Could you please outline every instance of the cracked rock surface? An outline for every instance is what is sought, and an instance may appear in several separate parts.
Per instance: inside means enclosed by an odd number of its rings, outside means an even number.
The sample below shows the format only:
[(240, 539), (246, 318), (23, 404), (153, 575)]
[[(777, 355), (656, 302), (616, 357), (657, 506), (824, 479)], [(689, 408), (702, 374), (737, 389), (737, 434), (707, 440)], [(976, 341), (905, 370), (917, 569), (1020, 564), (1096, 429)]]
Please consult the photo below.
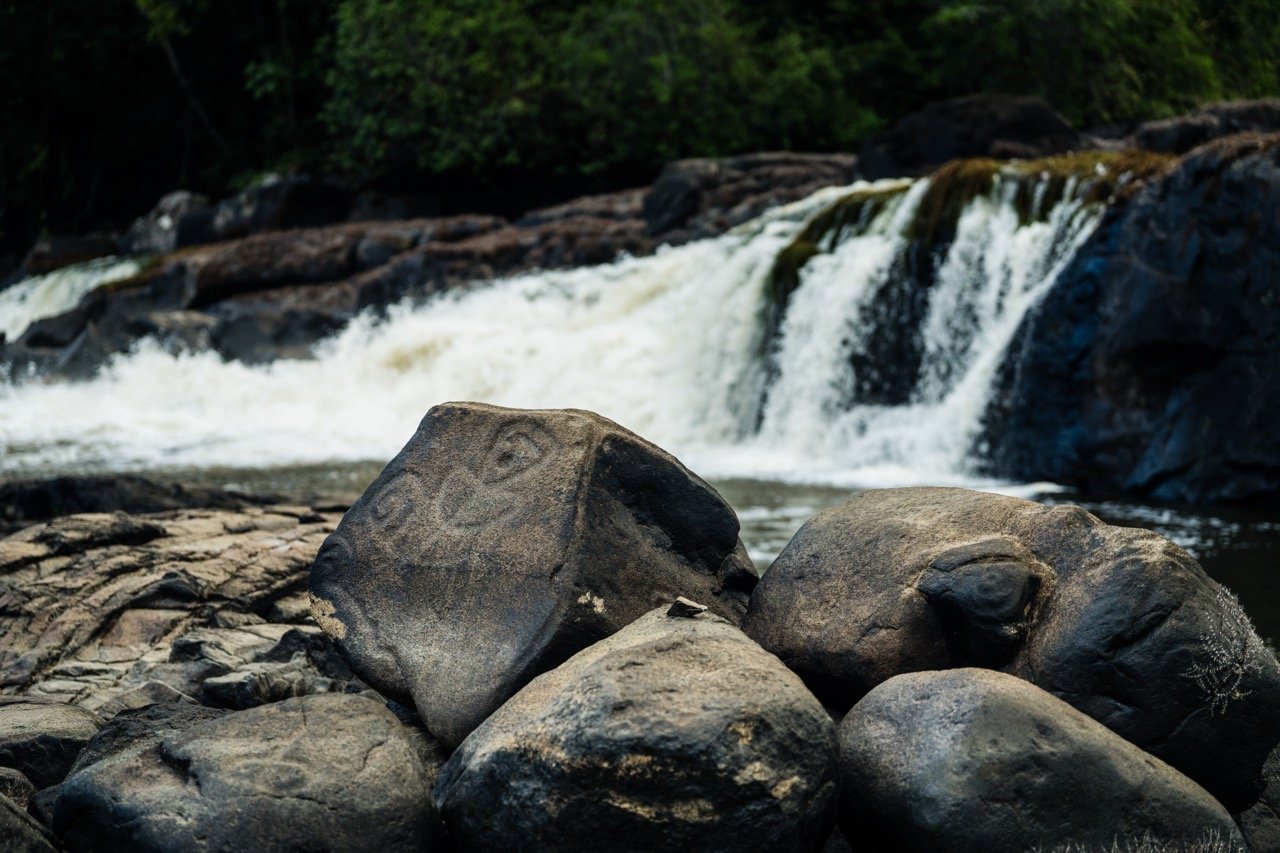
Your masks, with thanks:
[(317, 694), (201, 720), (187, 720), (163, 734), (144, 737), (77, 770), (60, 788), (53, 811), (54, 830), (67, 846), (78, 851), (197, 851), (242, 849), (249, 838), (255, 851), (420, 851), (429, 847), (434, 819), (430, 803), (431, 781), (402, 723), (382, 704), (364, 696)]

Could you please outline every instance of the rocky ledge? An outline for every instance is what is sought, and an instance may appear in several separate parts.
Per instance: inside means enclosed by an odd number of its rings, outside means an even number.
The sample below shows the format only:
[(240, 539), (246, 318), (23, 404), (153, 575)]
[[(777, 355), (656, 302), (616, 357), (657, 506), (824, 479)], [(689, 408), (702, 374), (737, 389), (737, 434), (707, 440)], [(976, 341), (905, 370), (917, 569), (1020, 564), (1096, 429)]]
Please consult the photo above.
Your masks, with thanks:
[(457, 402), (432, 409), (407, 446), (349, 512), (278, 504), (70, 515), (30, 524), (0, 540), (0, 835), (9, 849), (37, 851), (374, 850), (1185, 850), (1275, 850), (1280, 839), (1280, 667), (1235, 602), (1187, 553), (1152, 533), (1107, 526), (1084, 511), (957, 489), (919, 488), (864, 492), (810, 520), (761, 580), (741, 549), (736, 516), (708, 485), (657, 446), (590, 412), (513, 410)]

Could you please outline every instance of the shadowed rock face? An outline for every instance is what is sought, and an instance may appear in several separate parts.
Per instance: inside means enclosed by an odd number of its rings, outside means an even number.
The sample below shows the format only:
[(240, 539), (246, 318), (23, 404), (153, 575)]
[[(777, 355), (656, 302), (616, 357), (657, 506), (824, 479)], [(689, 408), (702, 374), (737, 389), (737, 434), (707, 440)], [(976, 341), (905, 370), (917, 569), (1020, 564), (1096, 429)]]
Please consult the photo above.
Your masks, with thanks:
[(450, 403), (430, 410), (412, 439), (350, 511), (322, 549), (310, 574), (314, 615), (365, 681), (393, 697), (412, 700), (430, 731), (452, 747), (525, 683), (596, 640), (606, 637), (656, 605), (684, 594), (737, 623), (756, 577), (738, 538), (737, 517), (711, 488), (660, 449), (596, 414), (577, 411), (522, 411), (468, 403)]
[(456, 849), (482, 851), (528, 849), (603, 853), (640, 850), (789, 851), (814, 850), (830, 831), (837, 786), (834, 725), (800, 680), (736, 628), (713, 615), (671, 616), (688, 610), (660, 608), (531, 682), (472, 733), (446, 764), (436, 788), (436, 801)]
[(1011, 851), (1065, 849), (1098, 850), (1123, 849), (1140, 840), (1151, 849), (1242, 850), (1246, 849), (1228, 813), (1205, 789), (1076, 710), (1025, 681), (985, 669), (960, 669), (898, 676), (878, 686), (851, 711), (840, 727), (841, 791), (840, 821), (846, 837), (882, 851)]
[(1082, 510), (956, 489), (913, 488), (866, 492), (815, 517), (800, 530), (757, 587), (743, 628), (797, 671), (822, 698), (843, 710), (879, 683), (899, 673), (964, 666), (999, 668), (1040, 686), (1198, 781), (1234, 811), (1256, 800), (1260, 766), (1280, 738), (1280, 664), (1262, 644), (1231, 594), (1210, 579), (1186, 552), (1154, 533), (1106, 525)]

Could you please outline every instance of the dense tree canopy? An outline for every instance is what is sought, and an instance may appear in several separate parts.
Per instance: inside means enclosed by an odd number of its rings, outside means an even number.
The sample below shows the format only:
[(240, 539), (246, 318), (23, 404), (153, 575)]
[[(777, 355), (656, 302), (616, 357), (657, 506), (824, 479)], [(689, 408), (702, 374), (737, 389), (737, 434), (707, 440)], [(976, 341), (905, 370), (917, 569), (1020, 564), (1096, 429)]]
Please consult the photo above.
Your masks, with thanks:
[(1166, 115), (1212, 99), (1280, 94), (1280, 0), (827, 0), (801, 4), (776, 0), (106, 0), (0, 0), (0, 248), (13, 249), (42, 230), (69, 231), (122, 222), (177, 185), (219, 194), (268, 170), (306, 169), (343, 174), (360, 182), (469, 189), (496, 201), (551, 196), (647, 179), (665, 159), (775, 148), (830, 150), (853, 148), (870, 132), (931, 100), (984, 90), (1041, 95), (1075, 122), (1085, 126)]

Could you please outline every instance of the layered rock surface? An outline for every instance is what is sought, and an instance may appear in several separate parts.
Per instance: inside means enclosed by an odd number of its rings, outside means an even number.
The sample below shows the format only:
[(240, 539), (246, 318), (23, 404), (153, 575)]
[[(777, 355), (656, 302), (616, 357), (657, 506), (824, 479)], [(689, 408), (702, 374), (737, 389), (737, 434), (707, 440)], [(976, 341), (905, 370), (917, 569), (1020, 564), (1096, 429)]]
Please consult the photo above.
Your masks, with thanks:
[(712, 615), (672, 616), (661, 607), (531, 682), (468, 737), (445, 766), (436, 789), (436, 802), (458, 850), (542, 849), (568, 851), (691, 850), (712, 851), (816, 849), (830, 829), (837, 785), (833, 724), (800, 680), (726, 621)]
[(452, 747), (530, 679), (627, 624), (656, 605), (682, 595), (706, 602), (716, 612), (737, 622), (757, 577), (739, 540), (737, 517), (713, 489), (664, 451), (596, 414), (573, 410), (529, 411), (453, 402), (432, 408), (411, 440), (356, 503), (324, 545), (311, 572), (312, 612), (363, 679), (387, 695), (413, 702), (430, 732)]

